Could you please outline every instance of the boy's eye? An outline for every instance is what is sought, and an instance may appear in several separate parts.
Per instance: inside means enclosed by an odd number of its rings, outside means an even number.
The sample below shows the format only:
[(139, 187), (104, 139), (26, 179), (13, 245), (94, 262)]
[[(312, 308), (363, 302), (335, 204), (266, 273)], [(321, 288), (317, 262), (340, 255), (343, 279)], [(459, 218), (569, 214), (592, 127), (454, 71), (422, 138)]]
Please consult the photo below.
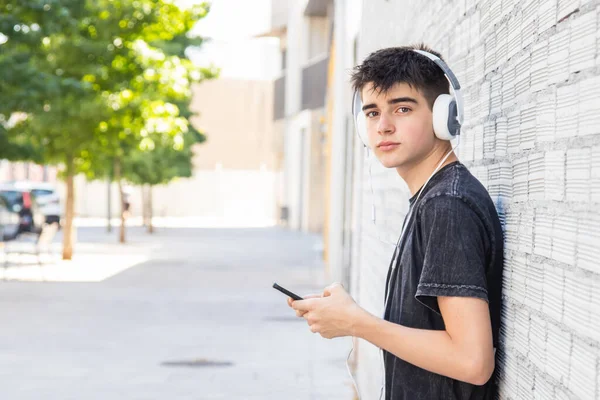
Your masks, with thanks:
[(367, 113), (366, 116), (367, 118), (371, 118), (376, 116), (377, 112), (375, 111), (371, 111)]
[(397, 110), (400, 111), (402, 113), (406, 113), (410, 111), (410, 109), (406, 107), (401, 107)]

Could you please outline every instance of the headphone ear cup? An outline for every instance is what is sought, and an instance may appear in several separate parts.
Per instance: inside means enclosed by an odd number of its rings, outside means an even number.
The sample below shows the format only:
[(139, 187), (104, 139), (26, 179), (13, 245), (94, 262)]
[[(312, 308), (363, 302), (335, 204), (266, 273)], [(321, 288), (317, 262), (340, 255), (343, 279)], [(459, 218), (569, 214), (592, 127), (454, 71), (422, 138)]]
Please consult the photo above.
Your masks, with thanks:
[(355, 91), (353, 98), (353, 110), (352, 110), (355, 128), (356, 131), (364, 147), (369, 147), (368, 137), (367, 132), (367, 126), (366, 117), (361, 109), (363, 105), (358, 91)]
[[(456, 134), (456, 130), (451, 122), (451, 118), (456, 119), (456, 115), (450, 115), (455, 113), (450, 110), (456, 110), (455, 105), (453, 108), (454, 98), (448, 94), (441, 94), (436, 99), (434, 103), (432, 112), (433, 116), (433, 125), (435, 136), (442, 140), (452, 140)], [(448, 129), (452, 127), (452, 130)]]

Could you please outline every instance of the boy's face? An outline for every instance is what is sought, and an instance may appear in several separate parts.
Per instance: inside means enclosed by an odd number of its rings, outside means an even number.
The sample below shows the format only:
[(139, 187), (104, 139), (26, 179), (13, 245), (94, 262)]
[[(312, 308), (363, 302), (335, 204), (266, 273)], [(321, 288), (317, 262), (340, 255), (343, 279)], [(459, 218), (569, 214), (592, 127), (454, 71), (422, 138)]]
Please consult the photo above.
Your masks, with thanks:
[(388, 168), (409, 167), (416, 165), (434, 150), (436, 143), (441, 141), (433, 134), (432, 112), (422, 94), (405, 83), (397, 83), (385, 93), (373, 91), (371, 82), (362, 89), (362, 96), (363, 112), (366, 117), (366, 129), (370, 147), (383, 165)]

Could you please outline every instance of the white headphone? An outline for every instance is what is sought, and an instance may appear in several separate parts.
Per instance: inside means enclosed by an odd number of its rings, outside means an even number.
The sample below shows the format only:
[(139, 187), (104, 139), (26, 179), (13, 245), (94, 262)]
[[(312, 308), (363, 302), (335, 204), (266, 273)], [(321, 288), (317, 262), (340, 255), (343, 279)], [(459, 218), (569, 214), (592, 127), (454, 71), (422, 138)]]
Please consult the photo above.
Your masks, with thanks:
[(445, 62), (438, 57), (428, 52), (421, 50), (412, 50), (428, 58), (437, 64), (442, 70), (453, 89), (454, 97), (448, 94), (440, 94), (436, 99), (433, 106), (433, 123), (434, 131), (437, 137), (442, 140), (450, 140), (460, 134), (460, 129), (463, 123), (464, 113), (464, 107), (460, 83), (452, 71)]
[[(425, 51), (413, 49), (411, 50), (430, 59), (442, 69), (453, 90), (453, 95), (447, 94), (439, 94), (434, 103), (432, 111), (433, 117), (433, 129), (436, 136), (442, 140), (451, 140), (460, 134), (460, 130), (463, 123), (464, 113), (463, 114), (464, 107), (460, 83), (452, 71), (445, 62), (435, 55)], [(356, 128), (360, 138), (364, 145), (368, 147), (368, 139), (364, 130), (365, 125), (360, 120), (365, 118), (362, 109), (362, 101), (358, 89), (353, 96), (353, 106), (352, 111)]]
[[(437, 138), (449, 141), (459, 136), (464, 116), (463, 112), (464, 108), (460, 84), (453, 72), (443, 60), (431, 53), (421, 50), (411, 49), (415, 52), (428, 58), (441, 68), (453, 89), (454, 96), (447, 94), (439, 94), (434, 103), (432, 111), (433, 129)], [(368, 148), (368, 138), (366, 132), (360, 128), (366, 128), (366, 121), (360, 121), (365, 118), (358, 89), (353, 96), (353, 114), (356, 130), (364, 146)], [(448, 157), (457, 147), (458, 142), (444, 157), (422, 187), (414, 203), (415, 207), (425, 187)], [(396, 258), (400, 256), (398, 247), (404, 235), (407, 226), (412, 215), (411, 211), (402, 230), (395, 249), (390, 268), (395, 268)], [(360, 391), (348, 364), (351, 355), (354, 349), (354, 342), (346, 361), (347, 370), (353, 382), (358, 397), (360, 400)], [(383, 372), (379, 400), (383, 396), (385, 373), (385, 368), (381, 349), (380, 349)], [(384, 315), (392, 288), (386, 288), (387, 295), (384, 302)], [(375, 222), (375, 208), (373, 203), (373, 222)], [(371, 192), (374, 199), (373, 187), (371, 183)], [(371, 180), (369, 164), (369, 180)]]

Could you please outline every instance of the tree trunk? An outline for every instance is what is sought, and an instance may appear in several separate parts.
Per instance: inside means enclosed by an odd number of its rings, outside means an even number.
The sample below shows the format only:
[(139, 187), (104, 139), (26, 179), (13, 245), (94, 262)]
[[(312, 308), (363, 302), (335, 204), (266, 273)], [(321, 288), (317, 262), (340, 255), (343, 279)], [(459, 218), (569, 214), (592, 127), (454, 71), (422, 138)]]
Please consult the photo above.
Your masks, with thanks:
[(66, 172), (67, 196), (65, 206), (65, 223), (63, 237), (63, 260), (70, 260), (72, 259), (74, 243), (74, 228), (73, 224), (74, 214), (74, 167), (72, 157), (67, 158)]
[(143, 227), (147, 227), (148, 226), (147, 217), (148, 219), (147, 208), (147, 202), (148, 200), (146, 194), (146, 188), (144, 184), (143, 183), (140, 187), (141, 194), (142, 212), (142, 223)]
[(152, 234), (153, 232), (154, 234), (154, 228), (152, 220), (153, 218), (153, 195), (152, 197), (153, 190), (153, 186), (149, 184), (148, 189), (148, 233)]
[(120, 226), (119, 241), (121, 243), (126, 243), (125, 226), (125, 196), (123, 190), (123, 186), (121, 180), (121, 167), (120, 160), (118, 157), (115, 161), (115, 170), (114, 168), (115, 175), (115, 179), (118, 185), (121, 206), (120, 211), (120, 216), (121, 222)]
[(112, 212), (111, 208), (112, 191), (111, 189), (112, 181), (111, 177), (108, 178), (107, 193), (107, 232), (112, 232), (111, 218)]

